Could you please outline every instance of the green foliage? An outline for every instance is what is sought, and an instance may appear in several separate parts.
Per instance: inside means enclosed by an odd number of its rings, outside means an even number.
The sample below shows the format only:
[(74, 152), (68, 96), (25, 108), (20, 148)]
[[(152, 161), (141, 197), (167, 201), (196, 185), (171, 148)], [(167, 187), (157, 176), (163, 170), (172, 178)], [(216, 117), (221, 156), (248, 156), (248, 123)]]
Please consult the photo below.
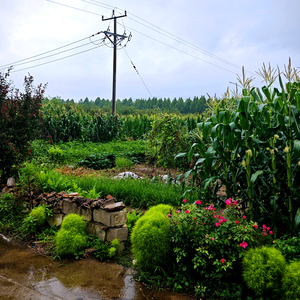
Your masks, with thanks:
[(145, 216), (155, 215), (156, 214), (161, 213), (166, 216), (166, 215), (171, 214), (173, 209), (170, 205), (164, 204), (159, 204), (157, 205), (152, 207), (148, 210), (146, 211)]
[(17, 169), (21, 162), (31, 156), (30, 142), (41, 133), (41, 117), (40, 110), (44, 92), (45, 86), (39, 85), (36, 89), (33, 85), (33, 76), (26, 76), (24, 80), (25, 92), (21, 93), (13, 88), (12, 83), (8, 81), (9, 71), (5, 75), (0, 71), (0, 151), (1, 155), (0, 162), (0, 168), (3, 172), (2, 179), (5, 179), (17, 173)]
[(6, 226), (5, 225), (5, 223), (9, 221), (11, 222), (12, 221), (20, 214), (20, 208), (18, 208), (15, 204), (15, 197), (13, 194), (9, 193), (8, 193), (0, 196), (0, 227)]
[(169, 239), (170, 227), (170, 223), (168, 217), (157, 209), (156, 213), (150, 213), (141, 217), (136, 223), (133, 229), (131, 237), (133, 255), (136, 260), (139, 267), (144, 271), (153, 271), (157, 269), (166, 269), (171, 267), (170, 263), (172, 255), (171, 245)]
[(61, 229), (63, 229), (67, 231), (75, 231), (79, 233), (84, 234), (86, 229), (86, 224), (82, 217), (76, 214), (68, 214), (63, 220), (61, 225)]
[(108, 256), (111, 258), (115, 256), (117, 252), (117, 249), (115, 247), (111, 247), (110, 249), (109, 247), (109, 251)]
[(81, 250), (85, 249), (88, 239), (88, 237), (85, 231), (86, 227), (86, 223), (81, 216), (74, 214), (68, 214), (63, 220), (61, 225), (61, 229), (56, 233), (55, 239), (56, 253), (60, 256), (65, 256), (74, 255), (78, 254)]
[(280, 234), (297, 227), (300, 222), (300, 215), (299, 202), (300, 188), (295, 179), (300, 177), (299, 159), (300, 149), (300, 131), (299, 127), (300, 119), (300, 80), (294, 82), (290, 81), (284, 86), (279, 75), (280, 90), (267, 85), (260, 90), (255, 88), (243, 90), (243, 95), (237, 99), (232, 99), (236, 104), (236, 110), (221, 104), (217, 106), (207, 119), (198, 123), (199, 138), (187, 152), (178, 154), (177, 158), (186, 156), (191, 167), (186, 174), (186, 179), (190, 174), (198, 190), (200, 199), (218, 204), (221, 198), (217, 197), (220, 183), (226, 186), (227, 197), (231, 196), (243, 199), (242, 208), (244, 212), (249, 211), (251, 220), (259, 220), (263, 223), (271, 223), (276, 237), (278, 224), (281, 230)]
[(36, 220), (36, 225), (39, 226), (43, 226), (46, 221), (47, 216), (46, 215), (46, 207), (43, 205), (33, 208), (29, 215), (31, 217), (35, 218)]
[(274, 246), (280, 250), (287, 261), (287, 262), (291, 262), (295, 260), (300, 260), (300, 238), (295, 236), (290, 238), (286, 235), (285, 235), (274, 241)]
[(54, 161), (58, 163), (63, 163), (65, 159), (65, 155), (64, 150), (63, 150), (57, 146), (55, 147), (52, 146), (48, 151), (48, 153), (53, 161)]
[(91, 154), (82, 160), (78, 162), (78, 165), (81, 166), (85, 166), (89, 168), (97, 170), (106, 169), (110, 169), (115, 166), (115, 155), (113, 154)]
[(116, 168), (122, 170), (126, 170), (130, 169), (132, 165), (132, 161), (129, 159), (125, 158), (117, 157), (115, 161), (116, 165)]
[(22, 223), (22, 228), (24, 233), (27, 234), (31, 234), (36, 232), (37, 230), (37, 219), (33, 216), (27, 215), (29, 216), (25, 217)]
[(266, 231), (259, 229), (256, 223), (248, 221), (246, 216), (237, 208), (238, 203), (230, 198), (226, 200), (226, 209), (221, 209), (217, 208), (212, 204), (203, 204), (199, 199), (193, 204), (187, 204), (186, 199), (183, 200), (183, 204), (176, 212), (169, 215), (171, 224), (171, 230), (170, 234), (171, 244), (175, 257), (173, 264), (174, 266), (172, 277), (172, 283), (176, 291), (182, 291), (192, 285), (196, 287), (200, 286), (199, 290), (194, 291), (200, 295), (206, 291), (206, 293), (214, 293), (215, 290), (221, 291), (222, 289), (228, 293), (232, 293), (237, 287), (232, 283), (234, 277), (236, 286), (240, 281), (240, 261), (244, 254), (247, 248), (266, 243), (271, 241), (270, 230)]
[(85, 248), (87, 240), (87, 235), (82, 233), (80, 233), (74, 230), (70, 230), (60, 229), (55, 236), (56, 252), (59, 256), (67, 256), (74, 255)]
[(36, 234), (37, 239), (42, 242), (44, 243), (48, 243), (53, 241), (56, 234), (58, 230), (59, 229), (55, 226), (50, 226), (52, 227), (47, 228), (40, 233)]
[(132, 230), (136, 223), (139, 218), (141, 217), (142, 213), (142, 212), (137, 213), (134, 209), (131, 213), (128, 210), (127, 215), (127, 219), (126, 223), (128, 230), (128, 235), (130, 236), (132, 232)]
[(285, 271), (286, 265), (285, 259), (280, 250), (275, 248), (265, 246), (261, 248), (253, 248), (246, 252), (243, 259), (243, 277), (248, 287), (253, 290), (255, 294), (259, 296), (268, 295), (268, 296), (273, 295), (274, 297), (280, 293), (281, 287), (281, 283), (282, 277)]
[(187, 148), (188, 143), (187, 138), (187, 128), (186, 124), (182, 124), (179, 119), (173, 116), (169, 115), (155, 115), (152, 124), (152, 128), (149, 133), (147, 142), (148, 146), (148, 154), (149, 158), (152, 163), (156, 162), (158, 166), (171, 167), (180, 166), (180, 160), (175, 161), (175, 156), (178, 152), (183, 151)]
[(285, 299), (288, 300), (299, 300), (300, 298), (300, 261), (296, 261), (298, 262), (293, 262), (289, 265), (286, 267), (282, 280), (282, 284), (285, 295)]
[(119, 246), (120, 248), (120, 243), (118, 239), (114, 239), (111, 243), (112, 247), (116, 248), (118, 251)]

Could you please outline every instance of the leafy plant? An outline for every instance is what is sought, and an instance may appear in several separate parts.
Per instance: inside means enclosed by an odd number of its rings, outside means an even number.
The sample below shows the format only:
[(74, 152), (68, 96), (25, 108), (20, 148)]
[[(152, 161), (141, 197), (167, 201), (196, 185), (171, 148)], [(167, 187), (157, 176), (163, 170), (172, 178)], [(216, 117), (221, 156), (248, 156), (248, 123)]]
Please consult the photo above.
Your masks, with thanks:
[(137, 213), (134, 209), (132, 212), (127, 211), (127, 219), (126, 223), (128, 230), (129, 237), (131, 235), (132, 231), (133, 228), (140, 217), (141, 217), (142, 213), (142, 212)]
[(61, 229), (56, 233), (55, 240), (56, 252), (59, 256), (78, 255), (79, 252), (85, 248), (88, 240), (88, 237), (85, 231), (86, 227), (86, 223), (81, 216), (74, 214), (68, 214), (63, 220), (61, 225)]
[(126, 170), (130, 169), (132, 165), (132, 161), (129, 159), (125, 158), (117, 157), (115, 163), (116, 163), (116, 167), (117, 169)]
[(113, 154), (91, 154), (84, 159), (78, 162), (78, 165), (81, 166), (85, 166), (89, 168), (97, 170), (104, 169), (109, 169), (115, 166), (115, 155)]
[(60, 163), (63, 163), (65, 159), (65, 155), (64, 150), (63, 150), (57, 146), (56, 147), (52, 146), (48, 151), (48, 153), (53, 161)]
[(288, 263), (296, 260), (300, 260), (300, 238), (295, 236), (294, 236), (290, 238), (286, 235), (285, 235), (274, 241), (274, 246), (280, 250), (284, 256)]
[(286, 262), (280, 250), (272, 247), (265, 247), (259, 248), (253, 248), (246, 252), (243, 259), (243, 277), (247, 285), (250, 289), (254, 291), (257, 296), (270, 295), (276, 296), (276, 294), (280, 294), (281, 288), (281, 283), (282, 277), (285, 271), (286, 266)]
[[(154, 206), (143, 216), (139, 218), (134, 227), (132, 233), (131, 238), (133, 255), (136, 260), (139, 267), (144, 271), (168, 268), (170, 267), (170, 259), (172, 255), (171, 246), (169, 238), (170, 228), (170, 223), (168, 217), (160, 211), (166, 208), (161, 206), (158, 208)], [(172, 208), (168, 205), (169, 212)]]
[(290, 300), (299, 299), (300, 297), (300, 263), (298, 260), (297, 262), (293, 262), (289, 265), (286, 267), (282, 280), (282, 284), (283, 290), (285, 294), (285, 298), (286, 300)]
[(2, 194), (0, 197), (0, 226), (4, 226), (4, 224), (6, 221), (14, 219), (20, 212), (20, 208), (18, 208), (15, 204), (15, 197), (13, 194), (9, 193), (5, 194)]

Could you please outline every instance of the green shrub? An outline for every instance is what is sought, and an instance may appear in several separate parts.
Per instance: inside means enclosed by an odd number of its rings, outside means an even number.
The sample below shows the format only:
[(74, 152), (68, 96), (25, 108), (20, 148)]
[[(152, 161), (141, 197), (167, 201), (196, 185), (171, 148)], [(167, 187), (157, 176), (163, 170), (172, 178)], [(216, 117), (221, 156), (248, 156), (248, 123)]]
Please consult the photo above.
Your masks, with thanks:
[[(272, 239), (272, 235), (268, 233), (264, 236), (263, 228), (259, 228), (257, 224), (249, 221), (247, 217), (238, 208), (238, 202), (230, 198), (225, 201), (226, 205), (226, 209), (221, 209), (214, 206), (214, 204), (203, 204), (199, 199), (193, 204), (188, 204), (186, 199), (183, 200), (183, 205), (176, 211), (170, 214), (170, 238), (173, 252), (175, 256), (174, 263), (174, 270), (170, 275), (174, 289), (180, 291), (188, 289), (192, 284), (195, 288), (196, 295), (201, 295), (205, 291), (208, 296), (218, 291), (220, 298), (229, 296), (225, 292), (230, 294), (236, 291), (238, 285), (243, 286), (240, 277), (241, 272), (240, 265), (240, 260), (248, 248), (258, 245)], [(233, 283), (233, 278), (237, 279)]]
[(285, 299), (288, 300), (299, 300), (300, 298), (300, 261), (295, 261), (286, 267), (283, 277), (282, 282), (283, 289), (285, 293)]
[(85, 248), (87, 241), (88, 238), (86, 234), (80, 233), (78, 231), (74, 230), (66, 230), (61, 228), (58, 232), (55, 237), (56, 251), (58, 255), (63, 256), (74, 255)]
[(14, 203), (15, 197), (13, 194), (9, 193), (8, 193), (0, 196), (0, 225), (5, 220), (7, 220), (13, 218), (18, 212), (18, 210)]
[(281, 280), (286, 266), (286, 262), (280, 250), (275, 248), (265, 246), (261, 248), (255, 248), (248, 250), (244, 256), (242, 264), (243, 266), (243, 276), (244, 280), (249, 288), (254, 291), (255, 295), (262, 296), (268, 294), (273, 294), (274, 295), (280, 291), (281, 285)]
[(170, 224), (169, 220), (167, 216), (161, 212), (157, 211), (156, 213), (149, 213), (147, 216), (145, 215), (138, 220), (132, 232), (131, 239), (132, 245), (133, 255), (136, 260), (139, 267), (144, 271), (153, 271), (157, 268), (165, 269), (169, 267), (170, 260), (172, 252), (171, 247), (169, 236), (170, 230)]
[(64, 162), (65, 156), (64, 150), (63, 150), (57, 146), (55, 147), (52, 146), (48, 151), (48, 153), (53, 161), (60, 163)]
[(118, 239), (114, 239), (111, 243), (112, 247), (116, 248), (116, 250), (120, 247), (120, 243)]
[(165, 215), (166, 216), (172, 212), (172, 207), (169, 205), (164, 204), (161, 204), (154, 206), (149, 209), (145, 214), (145, 216), (149, 216), (154, 214), (161, 213)]
[(68, 214), (63, 220), (61, 226), (62, 229), (69, 231), (75, 231), (82, 234), (85, 234), (86, 224), (82, 217), (76, 214)]
[(43, 206), (40, 206), (33, 208), (29, 215), (30, 216), (36, 219), (36, 225), (39, 226), (43, 226), (46, 221), (46, 207), (42, 205)]
[(300, 237), (298, 237), (294, 236), (290, 238), (289, 239), (287, 235), (285, 235), (274, 241), (274, 246), (280, 250), (287, 261), (288, 263), (300, 259)]
[(115, 162), (116, 164), (116, 168), (119, 169), (130, 169), (132, 165), (132, 161), (129, 159), (125, 158), (117, 157)]
[(69, 214), (64, 218), (62, 223), (61, 228), (58, 232), (55, 237), (55, 242), (56, 250), (57, 254), (61, 256), (74, 255), (85, 248), (88, 241), (88, 237), (85, 231), (86, 225), (85, 221), (79, 215), (73, 214)]

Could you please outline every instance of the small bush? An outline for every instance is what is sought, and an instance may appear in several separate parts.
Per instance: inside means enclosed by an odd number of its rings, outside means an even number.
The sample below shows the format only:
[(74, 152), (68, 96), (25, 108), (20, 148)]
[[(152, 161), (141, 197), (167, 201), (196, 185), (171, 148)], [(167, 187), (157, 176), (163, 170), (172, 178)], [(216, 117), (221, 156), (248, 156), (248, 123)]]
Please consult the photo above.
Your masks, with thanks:
[(56, 163), (60, 163), (64, 162), (65, 158), (65, 155), (64, 150), (63, 150), (57, 146), (55, 147), (52, 146), (48, 151), (48, 153), (53, 161), (58, 162)]
[(39, 226), (43, 226), (45, 224), (46, 220), (46, 207), (44, 206), (39, 206), (34, 208), (33, 208), (29, 215), (30, 216), (35, 218), (36, 220), (36, 225)]
[(76, 214), (68, 214), (63, 220), (61, 226), (62, 229), (69, 231), (76, 231), (76, 232), (84, 234), (85, 233), (86, 225), (85, 220), (84, 222), (83, 218)]
[(56, 250), (57, 254), (61, 256), (74, 255), (85, 248), (88, 241), (88, 237), (85, 231), (86, 225), (85, 221), (79, 215), (73, 214), (68, 214), (63, 220), (61, 227), (56, 236), (55, 239)]
[(290, 264), (290, 265), (286, 267), (285, 272), (283, 276), (282, 282), (284, 293), (285, 291), (285, 299), (288, 300), (296, 300), (300, 299), (300, 261), (295, 261)]
[(145, 214), (145, 216), (153, 215), (154, 214), (161, 213), (165, 215), (166, 216), (172, 212), (172, 207), (169, 205), (164, 204), (161, 204), (154, 206), (149, 209)]
[(112, 247), (116, 248), (116, 250), (120, 247), (120, 243), (118, 239), (114, 239), (111, 243)]
[(63, 256), (74, 255), (85, 248), (87, 241), (87, 235), (85, 234), (80, 233), (75, 230), (66, 230), (61, 228), (56, 235), (55, 240), (56, 247), (56, 251), (58, 255)]
[(119, 169), (123, 170), (126, 169), (130, 169), (132, 165), (132, 161), (129, 159), (125, 158), (117, 157), (115, 162), (116, 164), (116, 168)]
[(158, 211), (154, 214), (155, 208), (153, 208), (151, 212), (145, 215), (138, 220), (132, 232), (131, 238), (133, 253), (133, 255), (136, 260), (138, 265), (143, 271), (154, 270), (158, 267), (159, 268), (165, 269), (169, 267), (170, 260), (172, 252), (169, 236), (170, 230), (170, 223), (168, 217), (163, 213)]
[(261, 296), (267, 294), (275, 294), (280, 291), (281, 283), (282, 276), (285, 270), (286, 262), (280, 250), (275, 248), (265, 246), (261, 248), (253, 248), (246, 252), (243, 259), (243, 277), (248, 287), (253, 290), (256, 295)]

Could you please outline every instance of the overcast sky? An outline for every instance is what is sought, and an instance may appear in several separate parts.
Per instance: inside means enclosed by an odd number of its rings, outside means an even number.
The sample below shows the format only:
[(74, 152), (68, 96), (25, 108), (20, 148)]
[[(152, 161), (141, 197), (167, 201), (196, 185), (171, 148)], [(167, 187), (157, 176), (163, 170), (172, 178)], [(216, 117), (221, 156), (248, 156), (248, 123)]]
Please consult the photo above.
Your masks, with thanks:
[[(117, 19), (117, 29), (119, 34), (124, 34), (124, 25), (126, 29), (126, 35), (133, 34), (125, 49), (119, 49), (117, 53), (117, 99), (140, 98), (146, 99), (152, 96), (160, 98), (191, 97), (210, 94), (219, 97), (226, 91), (227, 87), (234, 88), (230, 82), (236, 82), (236, 74), (241, 75), (242, 65), (247, 70), (246, 74), (256, 77), (255, 86), (262, 86), (260, 77), (254, 74), (265, 63), (283, 69), (291, 56), (293, 67), (300, 67), (300, 0), (253, 0), (249, 1), (233, 0), (163, 0), (115, 0), (100, 2), (93, 0), (52, 0), (59, 3), (75, 7), (82, 10), (77, 10), (44, 0), (0, 0), (0, 69), (4, 69), (4, 65), (15, 65), (10, 78), (22, 91), (23, 78), (29, 73), (35, 78), (35, 84), (48, 83), (46, 95), (52, 97), (59, 96), (64, 99), (73, 99), (77, 101), (86, 97), (93, 101), (97, 97), (111, 99), (112, 91), (112, 70), (113, 50), (106, 45), (68, 58), (64, 57), (95, 47), (104, 34), (88, 39), (92, 34), (107, 30), (108, 25), (113, 32), (113, 21), (102, 21), (102, 14), (106, 18), (111, 17), (113, 7), (119, 17), (127, 10), (127, 17)], [(78, 41), (82, 41), (44, 55), (50, 57), (25, 64), (17, 65), (27, 61), (16, 62)], [(74, 50), (69, 49), (89, 43)], [(138, 75), (132, 65), (131, 60), (138, 71)], [(34, 68), (28, 68), (39, 64), (45, 64)], [(47, 64), (51, 59), (58, 61)], [(43, 57), (38, 55), (30, 60)]]

